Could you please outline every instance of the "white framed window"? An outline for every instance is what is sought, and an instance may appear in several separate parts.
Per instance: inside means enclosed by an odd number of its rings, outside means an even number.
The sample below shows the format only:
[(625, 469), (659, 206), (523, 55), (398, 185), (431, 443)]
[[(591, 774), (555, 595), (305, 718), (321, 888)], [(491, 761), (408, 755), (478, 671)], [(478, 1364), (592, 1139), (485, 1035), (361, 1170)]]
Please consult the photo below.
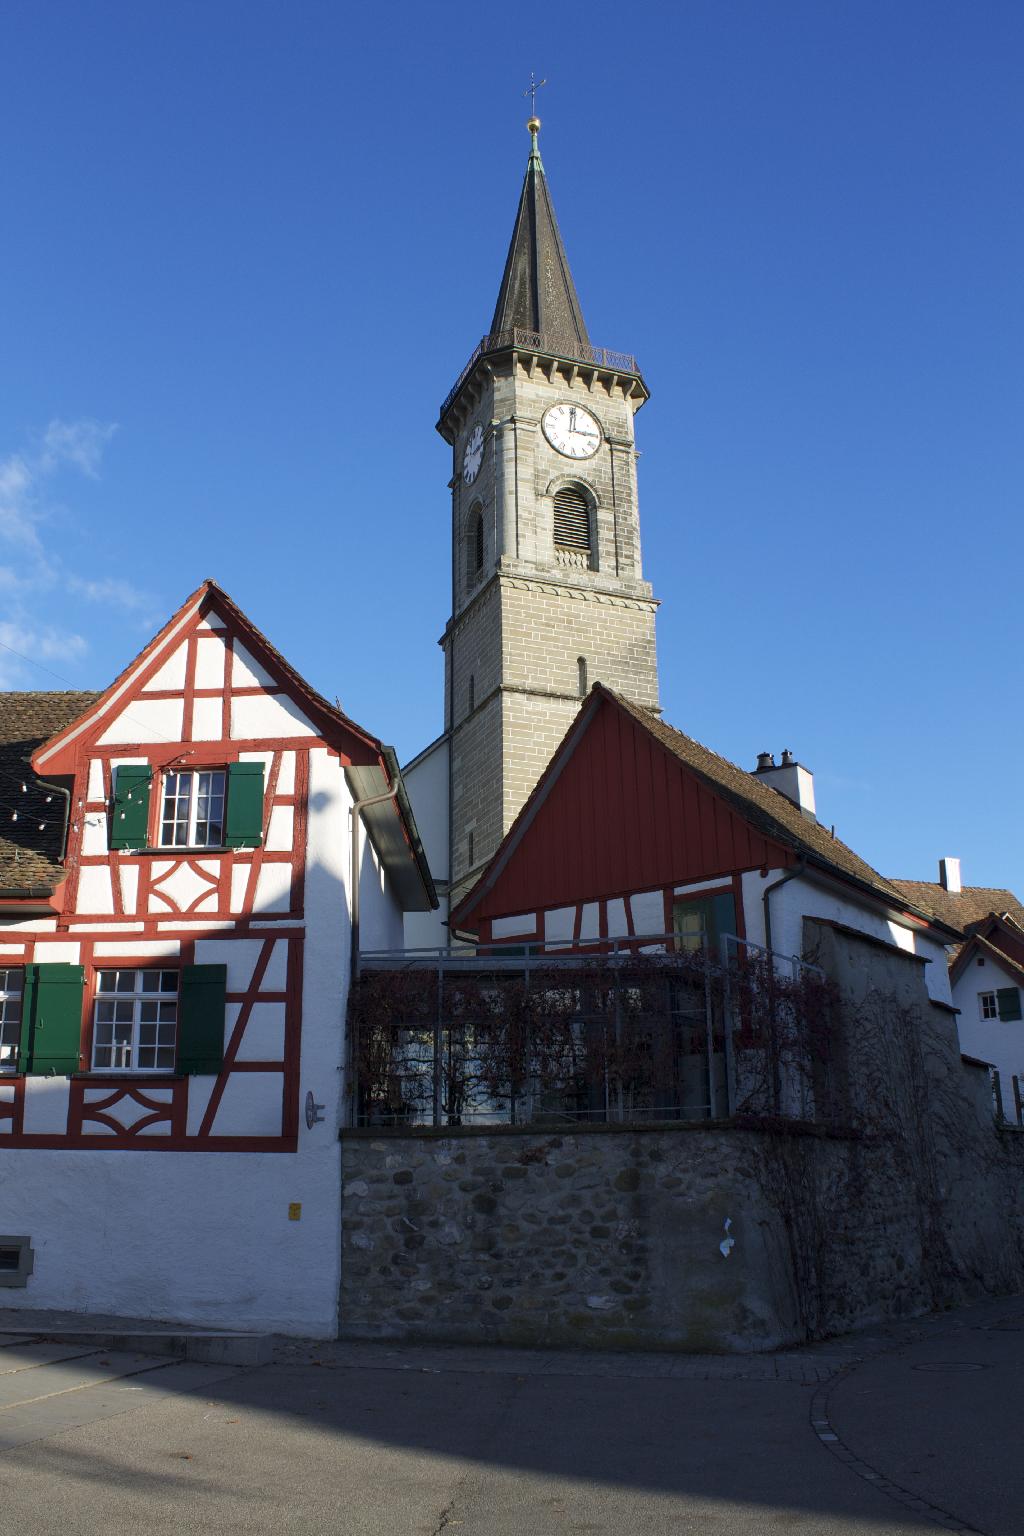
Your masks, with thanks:
[(17, 1070), (21, 1030), (24, 971), (20, 968), (0, 969), (0, 1073)]
[(179, 978), (177, 971), (150, 969), (119, 969), (99, 971), (94, 1011), (92, 1065), (95, 1070), (167, 1071), (175, 1068)]
[(998, 1018), (998, 1007), (996, 993), (992, 991), (978, 993), (979, 1005), (979, 1015), (982, 1020)]
[(163, 781), (159, 847), (221, 847), (224, 841), (224, 824), (227, 776), (225, 770), (191, 770), (165, 773)]

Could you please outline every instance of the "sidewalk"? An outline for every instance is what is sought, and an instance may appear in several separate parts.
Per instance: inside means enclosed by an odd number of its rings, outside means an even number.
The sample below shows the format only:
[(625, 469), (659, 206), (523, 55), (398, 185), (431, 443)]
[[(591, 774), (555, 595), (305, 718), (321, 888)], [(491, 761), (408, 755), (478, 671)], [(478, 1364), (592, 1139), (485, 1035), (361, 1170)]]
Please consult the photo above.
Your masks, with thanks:
[(763, 1536), (777, 1530), (819, 1536), (918, 1536), (938, 1528), (994, 1536), (1022, 1536), (1024, 1526), (1013, 1493), (1022, 1434), (1018, 1387), (1024, 1367), (1024, 1297), (1017, 1296), (774, 1355), (710, 1356), (603, 1354), (276, 1339), (273, 1364), (230, 1373), (194, 1391), (125, 1390), (125, 1410), (0, 1454), (6, 1523), (26, 1536), (86, 1536), (136, 1526), (156, 1535), (245, 1531), (255, 1536), (345, 1531), (350, 1536), (482, 1536), (644, 1535)]

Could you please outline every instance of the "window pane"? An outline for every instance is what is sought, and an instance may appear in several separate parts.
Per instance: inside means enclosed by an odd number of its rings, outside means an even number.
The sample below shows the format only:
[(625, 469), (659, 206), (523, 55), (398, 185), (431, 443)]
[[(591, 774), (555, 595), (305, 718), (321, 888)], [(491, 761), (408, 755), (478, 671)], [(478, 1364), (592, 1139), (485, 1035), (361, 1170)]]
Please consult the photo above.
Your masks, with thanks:
[(174, 1069), (175, 1064), (174, 1046), (160, 1046), (156, 1052), (158, 1068)]
[(159, 1006), (159, 1019), (161, 1023), (167, 1023), (174, 1024), (176, 1020), (176, 1003), (161, 1003)]
[(101, 992), (111, 992), (115, 990), (116, 984), (117, 972), (113, 971), (100, 971), (98, 981), (98, 990)]
[(139, 1007), (139, 1013), (140, 1021), (145, 1024), (155, 1023), (158, 1016), (158, 1006), (156, 1002), (143, 1001)]
[(112, 1063), (112, 1052), (109, 1046), (97, 1046), (94, 1050), (93, 1064), (96, 1068), (109, 1068)]
[(146, 970), (141, 973), (141, 986), (140, 990), (144, 993), (154, 992), (160, 990), (162, 972)]
[(132, 993), (135, 989), (136, 975), (136, 971), (117, 971), (116, 990), (120, 993)]
[(174, 971), (164, 971), (159, 973), (161, 978), (160, 990), (165, 993), (177, 993), (178, 987), (178, 973)]

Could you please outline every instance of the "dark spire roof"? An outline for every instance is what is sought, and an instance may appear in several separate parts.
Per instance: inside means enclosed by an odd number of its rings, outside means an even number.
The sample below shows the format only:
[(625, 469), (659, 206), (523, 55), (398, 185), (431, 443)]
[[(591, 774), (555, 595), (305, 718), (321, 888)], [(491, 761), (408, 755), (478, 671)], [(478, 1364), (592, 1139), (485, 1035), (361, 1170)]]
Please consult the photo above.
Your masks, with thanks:
[(590, 345), (589, 339), (558, 227), (537, 143), (539, 119), (530, 119), (531, 150), (507, 260), (491, 327), (491, 335), (514, 328), (538, 333), (552, 343), (563, 343), (570, 349)]

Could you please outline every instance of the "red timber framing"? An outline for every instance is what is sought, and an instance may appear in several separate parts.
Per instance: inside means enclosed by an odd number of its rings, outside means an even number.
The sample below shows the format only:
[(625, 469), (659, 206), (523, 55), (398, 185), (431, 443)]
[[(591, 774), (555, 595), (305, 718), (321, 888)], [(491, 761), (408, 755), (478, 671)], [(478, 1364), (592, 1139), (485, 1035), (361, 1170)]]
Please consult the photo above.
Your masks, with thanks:
[[(72, 784), (64, 882), (51, 904), (58, 910), (53, 931), (5, 930), (3, 936), (7, 964), (47, 961), (66, 961), (73, 942), (85, 974), (78, 1076), (69, 1079), (67, 1133), (32, 1134), (26, 1127), (26, 1095), (35, 1079), (0, 1076), (0, 1146), (95, 1150), (293, 1152), (298, 1138), (310, 753), (325, 748), (343, 767), (380, 765), (387, 778), (382, 745), (315, 693), (218, 587), (208, 582), (197, 590), (133, 663), (82, 716), (35, 753), (32, 765), (41, 778)], [(100, 969), (180, 969), (195, 963), (197, 942), (259, 940), (259, 951), (236, 951), (247, 978), (241, 990), (227, 990), (226, 1004), (238, 1006), (217, 1077), (90, 1071), (96, 982)], [(261, 840), (257, 847), (176, 850), (158, 847), (162, 776), (168, 770), (226, 768), (256, 752), (266, 761)], [(153, 770), (147, 847), (139, 851), (97, 852), (86, 826), (107, 824), (114, 789), (112, 766), (118, 759), (149, 763)], [(280, 1131), (272, 1135), (219, 1134), (216, 1121), (231, 1080), (254, 1073), (277, 1074), (281, 1085)], [(302, 711), (294, 735), (232, 737), (232, 707), (238, 699), (280, 697), (292, 714)], [(258, 1003), (283, 1007), (283, 1051), (267, 1061), (240, 1057), (245, 1031)], [(180, 740), (155, 739), (140, 705), (170, 699), (183, 701)], [(200, 685), (199, 653), (205, 638), (224, 641), (224, 684)], [(173, 687), (146, 687), (184, 644), (185, 670)], [(97, 903), (82, 891), (87, 871), (109, 871), (110, 901)], [(139, 739), (102, 743), (111, 723), (131, 718), (139, 722)], [(279, 867), (272, 906), (259, 905), (260, 875)], [(255, 687), (237, 664), (241, 646), (264, 678)], [(207, 698), (220, 703), (204, 712), (204, 733), (197, 732), (197, 704)], [(271, 837), (276, 812), (278, 825), (291, 828), (291, 836)], [(212, 718), (220, 721), (220, 736), (206, 740)], [(282, 980), (266, 986), (271, 967)], [(191, 1117), (188, 1100), (198, 1097)]]

